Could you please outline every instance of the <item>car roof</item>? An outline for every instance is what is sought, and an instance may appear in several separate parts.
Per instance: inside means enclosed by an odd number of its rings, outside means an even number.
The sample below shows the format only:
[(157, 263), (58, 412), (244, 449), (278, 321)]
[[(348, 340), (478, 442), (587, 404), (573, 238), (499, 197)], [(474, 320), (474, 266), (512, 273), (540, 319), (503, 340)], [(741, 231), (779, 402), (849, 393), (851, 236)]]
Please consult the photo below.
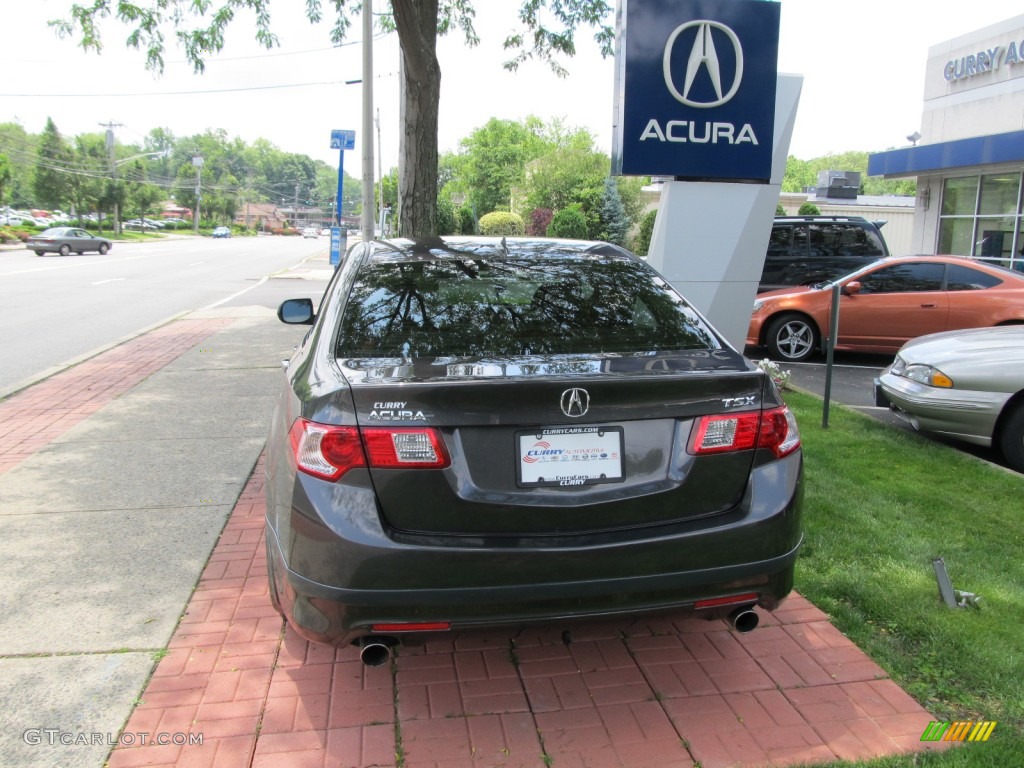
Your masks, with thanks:
[(374, 262), (454, 259), (559, 258), (584, 258), (590, 256), (612, 256), (640, 260), (635, 255), (624, 249), (607, 242), (529, 237), (446, 236), (409, 239), (403, 238), (371, 241), (369, 257)]
[(873, 269), (881, 265), (922, 262), (928, 261), (952, 264), (959, 264), (996, 273), (1003, 277), (1007, 276), (1024, 281), (1024, 274), (1010, 269), (975, 258), (948, 254), (914, 254), (909, 255), (882, 257), (853, 271), (839, 277), (830, 282), (837, 280), (843, 280)]

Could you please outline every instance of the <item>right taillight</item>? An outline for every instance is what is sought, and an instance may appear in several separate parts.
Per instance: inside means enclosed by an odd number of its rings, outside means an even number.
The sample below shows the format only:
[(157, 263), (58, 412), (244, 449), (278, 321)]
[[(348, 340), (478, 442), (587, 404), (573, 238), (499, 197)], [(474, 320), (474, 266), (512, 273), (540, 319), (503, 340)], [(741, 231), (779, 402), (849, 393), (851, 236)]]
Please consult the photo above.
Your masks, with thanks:
[(351, 469), (366, 467), (381, 469), (441, 469), (451, 463), (440, 434), (434, 428), (398, 428), (374, 427), (361, 430), (357, 427), (329, 425), (299, 419), (293, 424), (289, 435), (297, 466), (300, 471), (330, 481), (336, 481)]
[(795, 419), (787, 407), (782, 406), (770, 410), (705, 416), (700, 418), (694, 430), (689, 449), (690, 454), (699, 455), (722, 453), (761, 448), (769, 449), (780, 459), (801, 447), (799, 433)]

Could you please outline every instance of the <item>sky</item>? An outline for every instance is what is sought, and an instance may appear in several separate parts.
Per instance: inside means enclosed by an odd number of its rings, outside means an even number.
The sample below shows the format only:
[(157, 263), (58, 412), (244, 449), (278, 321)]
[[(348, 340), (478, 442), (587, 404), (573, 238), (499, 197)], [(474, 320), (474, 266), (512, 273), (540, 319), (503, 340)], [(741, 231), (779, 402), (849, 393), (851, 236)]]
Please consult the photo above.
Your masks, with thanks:
[[(144, 53), (125, 47), (128, 28), (111, 17), (100, 22), (103, 52), (83, 52), (74, 39), (59, 39), (46, 21), (67, 17), (74, 0), (8, 0), (2, 17), (4, 32), (0, 55), (0, 122), (19, 122), (29, 133), (41, 133), (49, 116), (64, 136), (103, 131), (112, 123), (118, 143), (139, 145), (152, 128), (166, 128), (178, 138), (219, 129), (250, 144), (262, 137), (287, 153), (302, 153), (336, 166), (340, 155), (329, 147), (332, 129), (356, 130), (355, 152), (345, 152), (345, 171), (358, 176), (362, 149), (362, 85), (345, 83), (363, 78), (359, 21), (350, 30), (351, 45), (332, 47), (328, 23), (312, 24), (304, 17), (304, 0), (272, 0), (270, 18), (281, 45), (269, 51), (256, 44), (252, 18), (241, 11), (227, 29), (225, 49), (209, 58), (205, 73), (195, 75), (171, 37), (162, 76), (145, 71)], [(779, 72), (803, 75), (803, 86), (790, 153), (803, 160), (846, 151), (877, 151), (909, 145), (905, 137), (920, 128), (926, 59), (931, 46), (1021, 14), (1020, 0), (782, 0)], [(614, 60), (602, 59), (588, 31), (577, 37), (577, 56), (563, 62), (570, 75), (560, 80), (541, 62), (528, 62), (513, 74), (500, 66), (509, 57), (500, 44), (516, 26), (520, 0), (477, 0), (476, 28), (482, 44), (468, 49), (458, 32), (439, 40), (442, 84), (439, 130), (439, 151), (457, 151), (460, 141), (493, 117), (518, 121), (530, 115), (590, 130), (600, 150), (611, 152)], [(398, 163), (398, 42), (393, 33), (374, 39), (374, 114), (379, 116), (379, 162), (385, 172)], [(385, 0), (374, 0), (378, 12)]]

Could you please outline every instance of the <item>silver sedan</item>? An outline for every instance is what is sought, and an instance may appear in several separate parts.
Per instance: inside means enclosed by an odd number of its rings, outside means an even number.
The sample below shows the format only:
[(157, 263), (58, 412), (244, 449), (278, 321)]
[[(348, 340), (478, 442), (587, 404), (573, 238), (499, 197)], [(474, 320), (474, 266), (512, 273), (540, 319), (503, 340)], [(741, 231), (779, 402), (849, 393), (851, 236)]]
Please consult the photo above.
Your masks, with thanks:
[(928, 335), (912, 340), (903, 346), (891, 366), (884, 371), (876, 383), (876, 399), (889, 407), (918, 430), (1000, 450), (1010, 467), (1024, 473), (1024, 324), (953, 331)]
[(67, 256), (72, 252), (79, 254), (94, 251), (104, 256), (113, 246), (110, 240), (94, 235), (82, 229), (71, 227), (58, 227), (48, 229), (39, 234), (29, 237), (26, 241), (26, 247), (41, 256), (48, 252), (58, 253), (63, 256)]

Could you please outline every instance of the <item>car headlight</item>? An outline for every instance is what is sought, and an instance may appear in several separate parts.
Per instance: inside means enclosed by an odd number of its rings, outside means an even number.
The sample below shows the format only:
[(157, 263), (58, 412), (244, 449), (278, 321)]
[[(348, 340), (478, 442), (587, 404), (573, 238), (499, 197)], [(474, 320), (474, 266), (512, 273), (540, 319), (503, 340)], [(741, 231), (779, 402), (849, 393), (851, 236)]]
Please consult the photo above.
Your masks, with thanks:
[(759, 300), (755, 300), (753, 307), (753, 312), (757, 312), (761, 310), (764, 306), (764, 302)]
[(941, 371), (931, 366), (922, 364), (913, 364), (908, 366), (898, 374), (910, 379), (929, 386), (945, 388), (952, 388), (954, 385), (952, 380)]

